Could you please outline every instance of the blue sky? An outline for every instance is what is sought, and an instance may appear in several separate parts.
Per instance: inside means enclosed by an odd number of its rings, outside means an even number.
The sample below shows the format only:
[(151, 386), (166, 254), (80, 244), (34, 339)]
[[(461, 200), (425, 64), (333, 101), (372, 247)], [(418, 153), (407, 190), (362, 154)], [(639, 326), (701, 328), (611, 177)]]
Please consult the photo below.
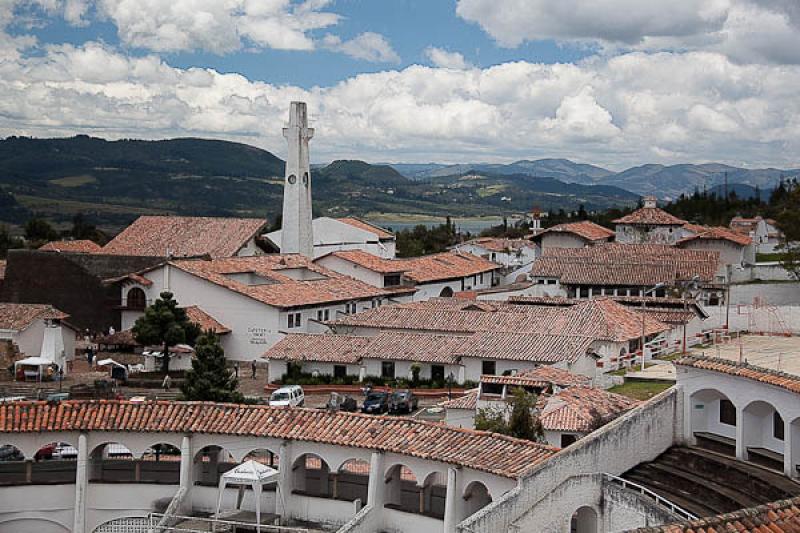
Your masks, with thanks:
[(718, 161), (742, 166), (800, 167), (800, 100), (795, 89), (800, 83), (800, 4), (791, 0), (398, 0), (0, 0), (0, 135), (64, 136), (84, 133), (105, 137), (163, 138), (189, 136), (227, 139), (256, 145), (280, 155), (286, 149), (280, 131), (290, 100), (307, 100), (317, 131), (311, 156), (319, 162), (340, 158), (401, 162), (508, 161), (556, 156), (616, 168), (651, 162), (669, 163)]

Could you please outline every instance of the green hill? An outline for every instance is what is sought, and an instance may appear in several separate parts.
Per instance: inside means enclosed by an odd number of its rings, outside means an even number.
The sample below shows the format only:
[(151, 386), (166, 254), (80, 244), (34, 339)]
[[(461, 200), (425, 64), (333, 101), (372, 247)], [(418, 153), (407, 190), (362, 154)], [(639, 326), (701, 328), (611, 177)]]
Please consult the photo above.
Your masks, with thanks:
[[(265, 150), (234, 142), (188, 138), (157, 141), (129, 140), (109, 141), (85, 136), (60, 139), (39, 139), (12, 137), (0, 142), (0, 221), (19, 225), (32, 215), (42, 216), (57, 224), (67, 224), (74, 214), (80, 212), (104, 229), (115, 231), (144, 213), (168, 213), (194, 215), (274, 217), (280, 212), (282, 201), (284, 161)], [(315, 214), (330, 216), (384, 214), (414, 214), (426, 216), (455, 216), (502, 215), (529, 210), (534, 205), (547, 209), (575, 209), (582, 204), (589, 210), (634, 203), (638, 196), (615, 187), (569, 184), (550, 178), (533, 178), (523, 175), (459, 175), (416, 181), (408, 179), (390, 166), (349, 160), (335, 162), (312, 171)]]

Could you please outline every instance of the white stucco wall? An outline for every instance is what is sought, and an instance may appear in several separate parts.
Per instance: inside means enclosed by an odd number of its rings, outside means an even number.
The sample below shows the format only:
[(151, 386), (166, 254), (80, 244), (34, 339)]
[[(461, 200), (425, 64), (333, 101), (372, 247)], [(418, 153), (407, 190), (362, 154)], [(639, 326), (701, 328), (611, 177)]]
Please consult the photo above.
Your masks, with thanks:
[(324, 267), (344, 275), (360, 280), (373, 286), (382, 288), (384, 285), (383, 274), (370, 270), (359, 265), (335, 256), (328, 255), (317, 260), (316, 263)]
[(583, 248), (587, 246), (587, 241), (571, 233), (546, 233), (540, 237), (542, 250), (546, 250), (548, 248)]
[(641, 243), (660, 244), (672, 244), (686, 235), (680, 226), (655, 226), (633, 225), (617, 224), (615, 230), (616, 236), (615, 238), (616, 242), (627, 244), (637, 244)]

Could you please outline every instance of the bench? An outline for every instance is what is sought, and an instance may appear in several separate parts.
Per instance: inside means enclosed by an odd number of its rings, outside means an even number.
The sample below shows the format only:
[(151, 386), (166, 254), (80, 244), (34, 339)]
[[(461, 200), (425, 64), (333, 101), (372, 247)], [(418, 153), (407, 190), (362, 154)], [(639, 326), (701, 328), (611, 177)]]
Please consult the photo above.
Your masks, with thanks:
[(697, 438), (715, 442), (735, 447), (736, 443), (735, 439), (721, 435), (713, 433), (705, 432), (695, 432), (694, 435)]

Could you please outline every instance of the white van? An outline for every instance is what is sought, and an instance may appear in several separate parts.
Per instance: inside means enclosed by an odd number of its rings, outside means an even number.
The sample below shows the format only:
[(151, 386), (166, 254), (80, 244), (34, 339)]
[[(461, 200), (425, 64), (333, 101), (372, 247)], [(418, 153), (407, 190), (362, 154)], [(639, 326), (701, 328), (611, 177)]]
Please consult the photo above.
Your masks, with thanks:
[(299, 385), (292, 385), (278, 389), (271, 394), (269, 402), (270, 406), (282, 407), (287, 406), (291, 407), (304, 406), (304, 391)]

